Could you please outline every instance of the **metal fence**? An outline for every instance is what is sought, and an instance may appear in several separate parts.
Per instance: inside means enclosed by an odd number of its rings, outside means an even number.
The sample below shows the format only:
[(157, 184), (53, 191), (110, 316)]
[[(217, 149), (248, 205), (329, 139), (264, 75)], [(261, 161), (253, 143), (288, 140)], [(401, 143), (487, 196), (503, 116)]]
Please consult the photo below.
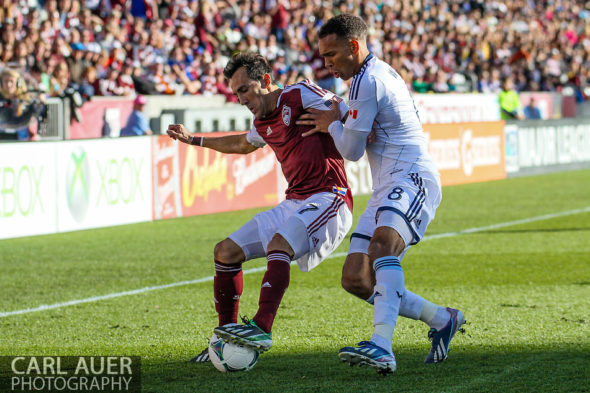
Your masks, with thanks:
[(42, 138), (45, 140), (60, 140), (64, 139), (64, 121), (65, 117), (64, 110), (64, 100), (56, 97), (47, 98), (47, 116), (45, 128)]

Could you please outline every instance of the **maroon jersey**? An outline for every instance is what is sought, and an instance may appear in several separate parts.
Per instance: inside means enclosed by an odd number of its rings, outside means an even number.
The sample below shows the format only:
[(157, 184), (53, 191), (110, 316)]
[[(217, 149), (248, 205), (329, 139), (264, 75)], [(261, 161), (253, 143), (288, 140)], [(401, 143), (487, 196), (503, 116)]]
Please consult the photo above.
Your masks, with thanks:
[[(333, 104), (331, 100), (334, 94), (321, 88), (310, 81), (306, 80), (285, 88), (279, 97), (277, 106), (273, 112), (263, 119), (255, 119), (253, 127), (247, 135), (248, 141), (258, 147), (268, 144), (272, 149), (281, 165), (283, 173), (288, 183), (286, 198), (291, 199), (304, 199), (319, 192), (331, 192), (341, 195), (352, 211), (352, 195), (348, 185), (344, 167), (344, 161), (334, 144), (332, 137), (325, 133), (316, 133), (305, 138), (300, 135), (314, 127), (295, 124), (298, 117), (308, 108), (314, 108), (327, 111)], [(340, 108), (343, 114), (347, 112), (347, 106), (342, 102)]]

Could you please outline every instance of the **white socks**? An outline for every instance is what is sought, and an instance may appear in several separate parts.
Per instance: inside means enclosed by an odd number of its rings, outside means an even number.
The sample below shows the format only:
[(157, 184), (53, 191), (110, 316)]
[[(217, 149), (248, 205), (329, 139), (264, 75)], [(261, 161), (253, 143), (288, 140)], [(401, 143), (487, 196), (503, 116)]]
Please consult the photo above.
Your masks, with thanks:
[(412, 319), (417, 320), (419, 319), (427, 324), (432, 328), (439, 330), (445, 326), (448, 323), (450, 316), (449, 312), (443, 307), (437, 305), (424, 299), (418, 295), (406, 289), (401, 302), (399, 313), (399, 315)]
[(392, 256), (387, 256), (374, 260), (374, 267), (376, 274), (376, 283), (374, 295), (374, 333), (371, 340), (379, 346), (392, 353), (392, 348), (391, 344), (398, 314), (400, 310), (400, 305), (404, 292), (404, 275), (398, 257)]

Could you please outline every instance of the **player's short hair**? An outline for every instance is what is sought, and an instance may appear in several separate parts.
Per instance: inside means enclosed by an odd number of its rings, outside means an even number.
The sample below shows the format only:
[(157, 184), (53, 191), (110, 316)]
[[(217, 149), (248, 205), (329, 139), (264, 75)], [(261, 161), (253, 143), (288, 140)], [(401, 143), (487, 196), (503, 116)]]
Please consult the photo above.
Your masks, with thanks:
[(359, 17), (349, 14), (340, 14), (328, 20), (319, 30), (319, 38), (323, 38), (331, 34), (335, 34), (339, 37), (349, 39), (362, 39), (366, 38), (368, 29), (364, 21)]
[(268, 73), (272, 76), (272, 69), (267, 59), (263, 56), (259, 54), (250, 52), (238, 52), (232, 56), (223, 71), (224, 77), (228, 80), (232, 78), (235, 73), (239, 68), (244, 67), (249, 78), (258, 81), (262, 81), (263, 75)]

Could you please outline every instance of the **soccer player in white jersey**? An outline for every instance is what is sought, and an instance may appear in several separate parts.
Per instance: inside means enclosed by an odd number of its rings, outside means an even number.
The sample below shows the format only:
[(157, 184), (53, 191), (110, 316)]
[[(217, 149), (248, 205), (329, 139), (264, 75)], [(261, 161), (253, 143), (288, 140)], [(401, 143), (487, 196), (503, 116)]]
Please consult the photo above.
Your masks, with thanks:
[[(368, 364), (382, 373), (393, 372), (397, 366), (392, 349), (392, 339), (398, 315), (423, 321), (430, 326), (429, 336), (432, 340), (432, 348), (425, 361), (430, 364), (446, 360), (451, 339), (465, 321), (462, 311), (438, 306), (405, 289), (401, 260), (408, 248), (421, 240), (441, 200), (440, 176), (428, 152), (422, 128), (411, 96), (403, 79), (389, 65), (373, 56), (366, 46), (367, 27), (361, 19), (352, 15), (342, 14), (327, 21), (319, 30), (319, 52), (324, 57), (326, 66), (337, 77), (347, 80), (352, 78), (349, 94), (349, 115), (343, 124), (336, 111), (321, 112), (312, 110), (300, 117), (299, 124), (316, 126), (304, 135), (328, 131), (343, 157), (355, 161), (361, 158), (366, 150), (372, 174), (373, 192), (367, 207), (351, 237), (350, 249), (343, 268), (342, 285), (347, 291), (374, 304), (374, 331), (370, 341), (362, 341), (355, 347), (344, 347), (339, 352), (340, 359), (351, 364)], [(367, 144), (367, 137), (374, 131), (375, 142)]]

